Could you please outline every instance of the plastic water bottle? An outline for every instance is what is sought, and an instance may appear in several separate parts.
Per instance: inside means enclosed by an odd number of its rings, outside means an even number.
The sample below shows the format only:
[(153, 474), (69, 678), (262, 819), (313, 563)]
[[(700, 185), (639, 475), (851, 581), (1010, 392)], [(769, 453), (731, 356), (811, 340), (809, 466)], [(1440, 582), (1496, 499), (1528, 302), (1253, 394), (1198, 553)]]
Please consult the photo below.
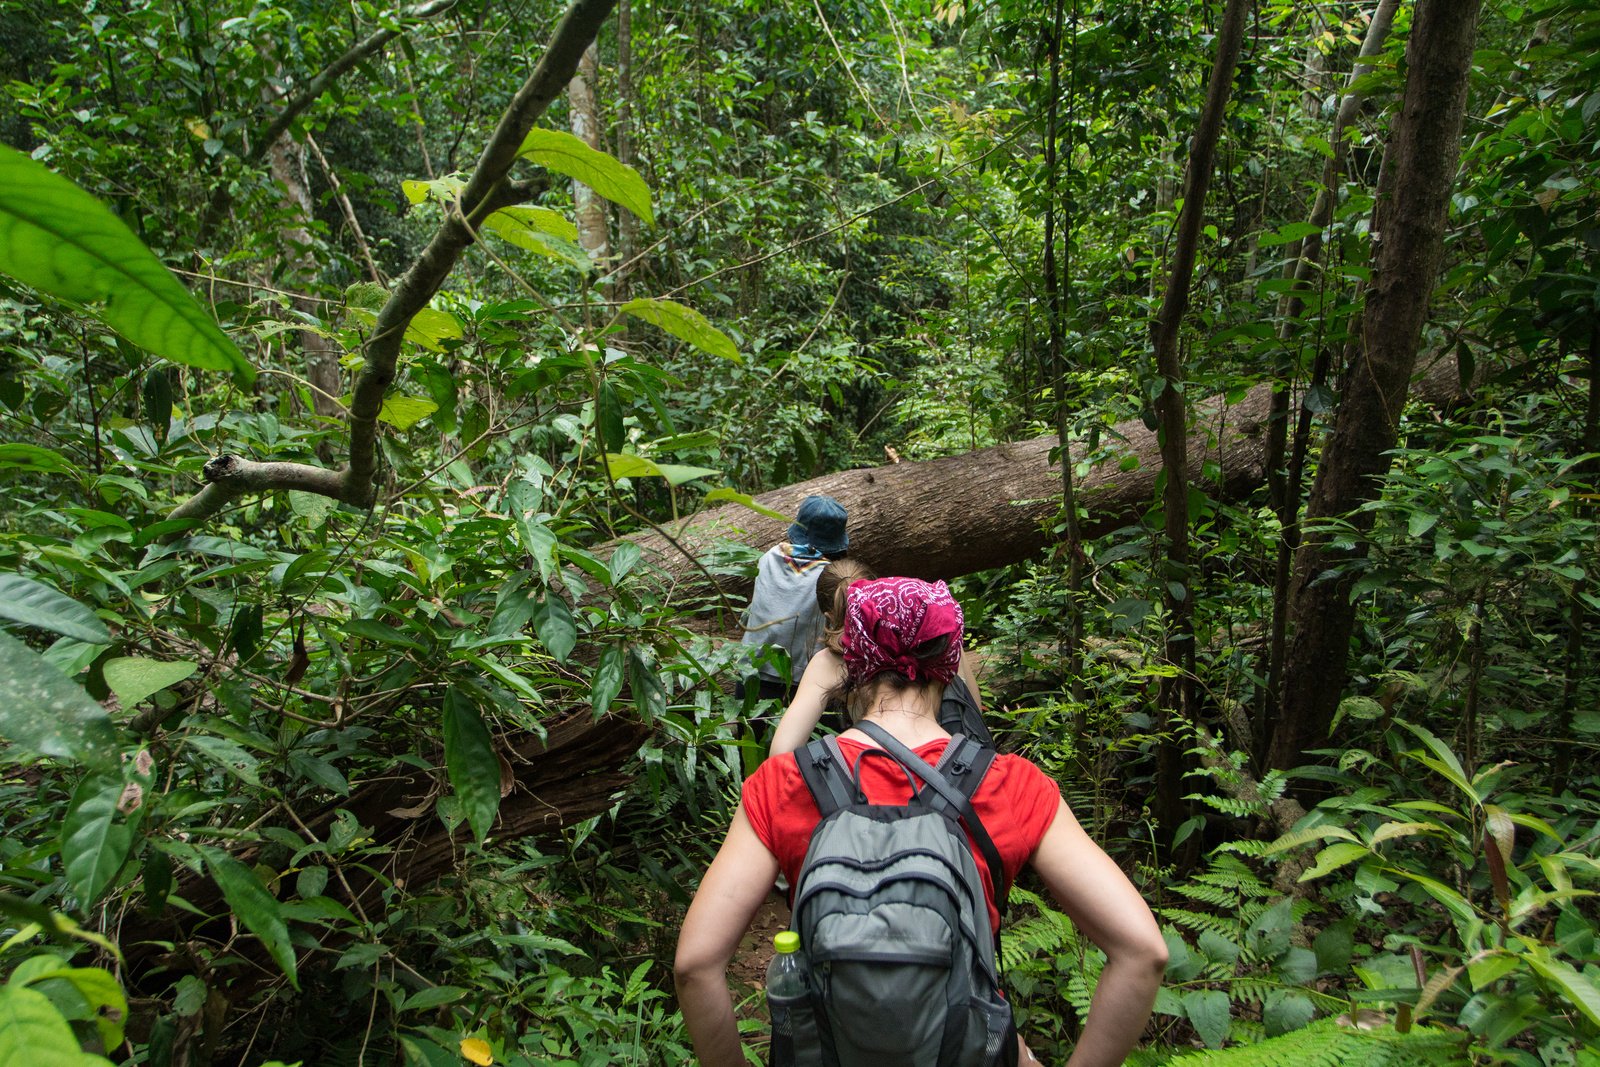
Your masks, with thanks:
[(775, 1067), (795, 1064), (795, 1041), (797, 1031), (810, 1031), (805, 1024), (810, 1015), (808, 962), (800, 947), (799, 935), (793, 931), (784, 931), (775, 935), (773, 941), (775, 952), (766, 972), (766, 991), (772, 1026), (770, 1063)]

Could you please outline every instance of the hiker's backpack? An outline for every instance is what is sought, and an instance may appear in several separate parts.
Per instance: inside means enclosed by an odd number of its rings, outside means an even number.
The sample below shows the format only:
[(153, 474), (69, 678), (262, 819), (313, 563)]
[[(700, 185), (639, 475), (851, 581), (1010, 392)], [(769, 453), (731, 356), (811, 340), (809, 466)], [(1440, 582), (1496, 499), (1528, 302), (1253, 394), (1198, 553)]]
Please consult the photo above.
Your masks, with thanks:
[(952, 735), (963, 735), (988, 748), (995, 748), (992, 735), (982, 716), (974, 695), (961, 677), (956, 675), (944, 688), (938, 718), (939, 725)]
[[(797, 754), (802, 775), (822, 814), (794, 887), (791, 923), (809, 960), (810, 1002), (787, 1019), (794, 1039), (774, 1048), (774, 1067), (993, 1067), (1016, 1064), (1016, 1036), (1010, 1006), (999, 993), (996, 965), (997, 943), (980, 874), (963, 824), (983, 854), (997, 895), (1006, 891), (1001, 858), (970, 803), (996, 753), (966, 736), (953, 737), (935, 768), (872, 722), (857, 725), (883, 748), (864, 750), (853, 772), (833, 736), (814, 741)], [(874, 805), (860, 789), (861, 765), (874, 758), (893, 760), (907, 775), (913, 794), (906, 805)]]

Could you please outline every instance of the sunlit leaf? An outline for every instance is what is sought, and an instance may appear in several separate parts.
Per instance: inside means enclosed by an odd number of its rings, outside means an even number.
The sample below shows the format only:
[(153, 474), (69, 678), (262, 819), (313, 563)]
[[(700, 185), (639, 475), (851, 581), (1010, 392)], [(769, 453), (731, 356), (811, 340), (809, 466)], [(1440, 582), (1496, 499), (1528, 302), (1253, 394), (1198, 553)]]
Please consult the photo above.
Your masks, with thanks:
[(48, 1065), (52, 1067), (87, 1067), (111, 1064), (110, 1060), (83, 1052), (69, 1025), (52, 1002), (43, 994), (24, 986), (0, 985), (0, 1063)]
[(708, 491), (703, 499), (708, 503), (727, 502), (737, 504), (764, 516), (788, 523), (793, 517), (761, 504), (749, 495), (727, 487), (720, 487)]
[(738, 362), (743, 360), (734, 342), (708, 321), (700, 312), (674, 301), (657, 298), (637, 298), (622, 305), (619, 310), (657, 326), (672, 335), (712, 355)]
[(378, 418), (394, 426), (399, 430), (406, 430), (438, 410), (438, 404), (426, 398), (400, 395), (389, 395), (383, 399)]
[(593, 149), (577, 137), (564, 131), (533, 129), (528, 134), (518, 152), (523, 158), (580, 182), (604, 198), (622, 206), (648, 224), (654, 224), (649, 188), (638, 172), (611, 156)]
[(106, 684), (116, 694), (124, 709), (130, 709), (147, 698), (191, 676), (198, 668), (198, 664), (191, 661), (159, 661), (142, 657), (120, 657), (108, 660), (102, 669)]
[(232, 372), (242, 386), (254, 381), (254, 370), (237, 347), (177, 279), (121, 220), (97, 199), (24, 154), (0, 144), (0, 270), (47, 294), (90, 307), (110, 326), (130, 342), (180, 364)]

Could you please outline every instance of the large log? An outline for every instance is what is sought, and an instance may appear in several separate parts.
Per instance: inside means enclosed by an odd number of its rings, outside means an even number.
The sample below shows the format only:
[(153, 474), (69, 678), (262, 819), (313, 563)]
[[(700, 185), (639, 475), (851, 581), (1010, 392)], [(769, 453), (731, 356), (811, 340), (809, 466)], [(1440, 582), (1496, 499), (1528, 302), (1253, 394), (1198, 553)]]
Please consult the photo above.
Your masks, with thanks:
[[(1052, 435), (949, 457), (843, 471), (768, 492), (754, 498), (763, 506), (791, 516), (807, 494), (834, 495), (849, 511), (851, 554), (881, 573), (945, 579), (1028, 560), (1059, 541), (1052, 529), (1060, 509), (1060, 470), (1051, 457), (1059, 441)], [(1219, 395), (1196, 403), (1188, 449), (1192, 469), (1218, 471), (1205, 488), (1223, 500), (1240, 500), (1265, 483), (1266, 429), (1272, 388), (1261, 384), (1231, 404)], [(1084, 537), (1096, 536), (1137, 521), (1154, 505), (1160, 455), (1155, 433), (1138, 420), (1129, 420), (1105, 435), (1109, 443), (1080, 484)], [(736, 504), (707, 510), (657, 532), (630, 536), (673, 582), (695, 587), (698, 569), (686, 554), (701, 555), (725, 539), (762, 549), (784, 537), (787, 525)], [(1437, 360), (1416, 384), (1414, 397), (1438, 405), (1449, 404), (1460, 392), (1455, 360)], [(731, 598), (749, 591), (743, 582), (718, 579)]]

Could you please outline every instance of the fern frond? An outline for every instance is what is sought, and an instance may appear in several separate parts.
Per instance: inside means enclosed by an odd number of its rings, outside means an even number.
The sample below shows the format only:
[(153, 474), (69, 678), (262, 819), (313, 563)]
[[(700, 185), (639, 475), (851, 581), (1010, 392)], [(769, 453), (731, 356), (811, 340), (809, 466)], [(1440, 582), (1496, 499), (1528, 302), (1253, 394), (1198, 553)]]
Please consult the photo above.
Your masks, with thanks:
[[(1470, 1067), (1466, 1033), (1430, 1027), (1414, 1027), (1403, 1035), (1390, 1027), (1367, 1030), (1344, 1028), (1333, 1019), (1322, 1019), (1300, 1030), (1255, 1043), (1177, 1057), (1170, 1063), (1184, 1067), (1364, 1067)], [(1234, 1025), (1239, 1037), (1250, 1039), (1243, 1024)]]

